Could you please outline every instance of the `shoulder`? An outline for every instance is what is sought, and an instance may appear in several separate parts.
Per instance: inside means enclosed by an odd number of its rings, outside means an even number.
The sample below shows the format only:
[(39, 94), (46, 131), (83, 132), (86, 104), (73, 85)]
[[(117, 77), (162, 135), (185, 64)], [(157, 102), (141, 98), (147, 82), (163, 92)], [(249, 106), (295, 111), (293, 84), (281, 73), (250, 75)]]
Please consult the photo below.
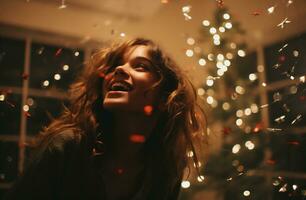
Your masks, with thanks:
[(45, 139), (46, 144), (49, 151), (63, 151), (68, 147), (75, 147), (80, 145), (81, 143), (81, 134), (69, 129), (63, 131), (52, 135)]
[(44, 135), (41, 135), (37, 141), (32, 153), (32, 161), (36, 162), (47, 157), (53, 157), (56, 159), (63, 156), (65, 157), (71, 155), (80, 150), (82, 138), (81, 134), (69, 129), (56, 133), (52, 133), (54, 134), (49, 133)]

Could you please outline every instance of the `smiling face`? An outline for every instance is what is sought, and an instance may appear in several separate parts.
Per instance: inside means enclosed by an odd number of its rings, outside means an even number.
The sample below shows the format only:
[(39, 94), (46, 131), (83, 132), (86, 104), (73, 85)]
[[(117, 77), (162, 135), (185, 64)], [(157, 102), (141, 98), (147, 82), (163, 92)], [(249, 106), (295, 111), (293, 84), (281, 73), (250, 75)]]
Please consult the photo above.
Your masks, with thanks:
[(144, 109), (152, 106), (152, 108), (156, 107), (158, 100), (158, 87), (152, 87), (158, 80), (158, 75), (148, 54), (149, 48), (150, 47), (142, 45), (138, 45), (130, 48), (125, 52), (121, 61), (117, 62), (116, 66), (112, 66), (107, 72), (103, 84), (103, 106), (106, 110), (113, 111), (118, 111), (144, 112)]

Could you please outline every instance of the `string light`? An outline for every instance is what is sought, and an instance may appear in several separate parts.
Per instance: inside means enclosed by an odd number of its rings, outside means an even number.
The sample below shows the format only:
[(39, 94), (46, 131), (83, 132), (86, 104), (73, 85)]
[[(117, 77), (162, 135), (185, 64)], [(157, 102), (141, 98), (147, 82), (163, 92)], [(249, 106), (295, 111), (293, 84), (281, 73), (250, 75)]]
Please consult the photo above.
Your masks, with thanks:
[(257, 75), (253, 73), (249, 74), (249, 80), (251, 81), (255, 81), (257, 79)]
[(225, 28), (222, 26), (223, 27), (219, 27), (219, 31), (222, 33), (226, 32), (225, 31)]
[(233, 54), (231, 53), (227, 53), (226, 56), (226, 58), (231, 59), (233, 59)]
[(189, 49), (186, 50), (186, 54), (188, 57), (192, 57), (194, 54), (193, 50)]
[(204, 58), (200, 58), (198, 63), (200, 64), (198, 65), (205, 66), (206, 64), (206, 60)]
[(49, 87), (49, 82), (50, 81), (46, 80), (43, 82), (43, 86), (47, 87), (48, 85)]
[(213, 97), (212, 96), (208, 96), (206, 100), (208, 104), (212, 104), (214, 101)]
[(247, 116), (251, 115), (251, 113), (252, 113), (250, 108), (246, 108), (244, 111), (244, 114)]
[(202, 22), (203, 26), (209, 26), (210, 24), (211, 23), (207, 20), (203, 20)]
[(237, 119), (236, 121), (236, 125), (239, 126), (241, 126), (243, 123), (242, 119)]
[(27, 112), (29, 111), (29, 106), (28, 105), (24, 105), (23, 108), (24, 111)]
[(232, 28), (232, 23), (231, 22), (227, 22), (226, 24), (225, 22), (225, 28), (230, 29)]
[(199, 96), (203, 96), (205, 94), (205, 90), (202, 88), (198, 88), (197, 93)]
[(212, 27), (211, 27), (209, 31), (211, 34), (215, 34), (217, 32), (216, 28)]
[(188, 38), (187, 39), (187, 44), (192, 45), (196, 44), (195, 43), (195, 42), (194, 38), (190, 37)]
[(259, 110), (258, 106), (255, 104), (251, 104), (251, 107), (250, 105), (252, 113), (257, 113)]
[(232, 153), (236, 154), (240, 151), (241, 147), (241, 145), (239, 144), (235, 144), (237, 145), (234, 145), (232, 149)]
[(229, 110), (230, 108), (230, 104), (228, 102), (224, 102), (222, 105), (222, 108), (225, 110)]
[(181, 187), (185, 189), (189, 188), (190, 186), (190, 182), (186, 180), (185, 182), (185, 180), (181, 182)]
[(249, 190), (245, 190), (243, 193), (244, 196), (250, 196), (250, 194), (251, 194)]
[(214, 34), (213, 37), (214, 40), (220, 40), (220, 35), (216, 34)]
[(63, 64), (63, 70), (65, 71), (69, 70), (69, 65), (65, 64), (64, 66)]
[(238, 56), (243, 57), (247, 56), (246, 55), (245, 51), (240, 49), (241, 50), (238, 50), (237, 54), (238, 52)]
[(59, 74), (55, 74), (54, 77), (55, 80), (60, 80), (61, 79), (61, 75)]
[(250, 141), (246, 141), (245, 144), (245, 145), (249, 150), (253, 150), (255, 147), (254, 143)]
[(230, 15), (228, 13), (224, 13), (226, 14), (223, 14), (223, 18), (227, 20), (230, 19)]
[(217, 46), (220, 45), (220, 40), (214, 40), (214, 44)]
[(211, 79), (207, 79), (206, 82), (207, 86), (212, 86), (214, 83), (215, 82)]

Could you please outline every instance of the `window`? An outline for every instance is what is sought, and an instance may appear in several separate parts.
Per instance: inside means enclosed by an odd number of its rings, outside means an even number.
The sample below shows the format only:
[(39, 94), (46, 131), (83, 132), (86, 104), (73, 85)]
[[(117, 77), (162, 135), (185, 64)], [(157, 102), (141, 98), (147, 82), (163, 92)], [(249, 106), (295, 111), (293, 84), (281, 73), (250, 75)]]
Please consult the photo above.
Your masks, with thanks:
[[(41, 41), (36, 41), (36, 35), (26, 31), (15, 38), (0, 35), (0, 65), (1, 69), (0, 78), (0, 175), (0, 199), (18, 175), (27, 161), (29, 150), (25, 145), (20, 145), (20, 134), (25, 134), (27, 140), (39, 133), (43, 127), (50, 123), (50, 118), (59, 116), (64, 104), (67, 104), (66, 99), (66, 94), (67, 90), (82, 67), (85, 55), (83, 49), (79, 47), (72, 47), (60, 46), (56, 39), (50, 40), (46, 39), (46, 42), (42, 42), (41, 38), (44, 33), (39, 37)], [(49, 34), (48, 36), (44, 38), (50, 38)], [(62, 36), (53, 36), (56, 38)]]

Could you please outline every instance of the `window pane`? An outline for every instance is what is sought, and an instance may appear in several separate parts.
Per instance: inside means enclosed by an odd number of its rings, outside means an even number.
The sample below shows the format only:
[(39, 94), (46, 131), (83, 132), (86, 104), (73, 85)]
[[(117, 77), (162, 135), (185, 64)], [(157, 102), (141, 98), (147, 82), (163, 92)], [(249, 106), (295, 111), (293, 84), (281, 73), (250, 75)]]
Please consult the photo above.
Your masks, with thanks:
[(267, 81), (268, 83), (282, 80), (291, 78), (289, 76), (297, 77), (306, 73), (306, 44), (306, 33), (305, 33), (286, 41), (281, 42), (268, 47), (265, 50), (266, 69), (267, 77)]
[(10, 142), (0, 141), (0, 183), (11, 182), (15, 180), (17, 176), (18, 152), (18, 143), (14, 142)]
[(306, 125), (306, 103), (305, 105), (306, 98), (305, 93), (306, 87), (302, 85), (290, 85), (292, 86), (285, 87), (279, 90), (270, 92), (268, 95), (270, 104), (269, 109), (270, 119), (270, 123), (272, 126), (284, 129), (289, 128), (297, 127), (301, 127)]
[(33, 135), (39, 133), (39, 131), (41, 131), (43, 126), (47, 126), (50, 122), (52, 117), (54, 118), (58, 117), (61, 112), (63, 107), (62, 108), (63, 101), (61, 100), (53, 99), (49, 98), (45, 98), (31, 97), (32, 101), (33, 101), (33, 105), (29, 107), (29, 114), (27, 128), (27, 134), (29, 135)]
[(73, 81), (80, 68), (81, 68), (84, 57), (84, 55), (82, 51), (65, 48), (36, 43), (32, 43), (31, 60), (31, 65), (30, 88), (54, 88), (66, 90), (71, 82)]
[(19, 86), (19, 88), (22, 84), (22, 76), (24, 63), (25, 41), (0, 37), (0, 71), (1, 69), (0, 78), (0, 86)]
[(11, 94), (7, 92), (2, 91), (0, 94), (2, 99), (3, 97), (3, 101), (0, 101), (0, 134), (8, 134), (10, 135), (15, 134), (19, 134), (20, 126), (20, 118), (21, 112), (20, 114), (21, 106), (21, 95), (13, 94)]

